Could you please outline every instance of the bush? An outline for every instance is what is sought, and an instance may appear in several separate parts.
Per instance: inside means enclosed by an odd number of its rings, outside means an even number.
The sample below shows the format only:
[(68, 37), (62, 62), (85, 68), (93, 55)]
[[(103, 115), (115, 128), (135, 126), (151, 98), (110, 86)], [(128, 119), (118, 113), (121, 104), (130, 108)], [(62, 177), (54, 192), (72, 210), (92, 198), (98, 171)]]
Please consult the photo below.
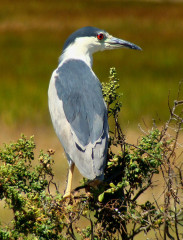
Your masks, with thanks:
[[(105, 181), (96, 188), (87, 185), (86, 179), (83, 179), (83, 185), (73, 191), (73, 196), (69, 199), (63, 199), (62, 195), (58, 192), (57, 187), (54, 181), (53, 166), (54, 163), (53, 158), (54, 151), (50, 149), (47, 153), (40, 152), (37, 165), (33, 168), (34, 153), (35, 145), (33, 137), (27, 139), (24, 135), (16, 142), (5, 146), (0, 152), (0, 200), (5, 202), (5, 207), (11, 209), (13, 216), (13, 220), (6, 226), (0, 225), (0, 239), (4, 240), (11, 239), (93, 239), (121, 239), (125, 240), (130, 239), (134, 239), (136, 235), (142, 232), (146, 234), (153, 229), (156, 239), (181, 239), (183, 235), (181, 227), (183, 223), (182, 204), (182, 200), (181, 196), (183, 188), (182, 164), (179, 156), (179, 161), (177, 161), (176, 150), (182, 146), (179, 143), (179, 137), (181, 130), (183, 121), (181, 108), (183, 100), (176, 100), (170, 110), (170, 117), (164, 126), (160, 129), (154, 125), (152, 129), (139, 138), (138, 143), (134, 145), (126, 142), (125, 137), (122, 132), (118, 119), (118, 114), (122, 106), (118, 92), (119, 84), (115, 69), (111, 68), (109, 82), (103, 85), (103, 94), (108, 107), (109, 117), (113, 119), (115, 126), (114, 131), (110, 133), (110, 138), (108, 152), (108, 159), (107, 166), (105, 170)], [(146, 190), (155, 188), (153, 177), (158, 174), (162, 176), (162, 181), (164, 181), (164, 187), (159, 194), (164, 196), (164, 202), (160, 202), (159, 198), (155, 197), (150, 200), (143, 200), (143, 195)], [(87, 220), (87, 226), (81, 227), (81, 220)], [(86, 187), (87, 193), (82, 195), (79, 190)], [(51, 186), (55, 186), (55, 194), (50, 193)]]

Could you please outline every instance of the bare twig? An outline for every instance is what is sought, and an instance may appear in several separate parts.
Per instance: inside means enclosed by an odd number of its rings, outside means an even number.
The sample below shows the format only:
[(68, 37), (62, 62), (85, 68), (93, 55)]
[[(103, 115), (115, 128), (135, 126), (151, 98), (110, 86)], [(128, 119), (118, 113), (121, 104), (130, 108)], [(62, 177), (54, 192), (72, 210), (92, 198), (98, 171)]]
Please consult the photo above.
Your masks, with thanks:
[(136, 201), (139, 196), (150, 187), (151, 183), (152, 175), (151, 178), (149, 180), (147, 185), (141, 188), (132, 200), (132, 201)]

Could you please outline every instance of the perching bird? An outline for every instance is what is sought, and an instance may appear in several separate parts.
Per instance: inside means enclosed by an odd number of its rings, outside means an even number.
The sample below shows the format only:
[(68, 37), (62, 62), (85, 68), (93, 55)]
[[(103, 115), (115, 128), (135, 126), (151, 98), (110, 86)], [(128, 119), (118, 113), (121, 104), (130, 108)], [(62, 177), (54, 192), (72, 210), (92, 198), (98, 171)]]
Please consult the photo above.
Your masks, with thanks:
[(76, 165), (82, 175), (86, 178), (92, 180), (103, 180), (104, 176), (104, 170), (106, 162), (107, 149), (108, 145), (108, 128), (107, 109), (104, 101), (100, 82), (92, 69), (92, 63), (93, 61), (92, 54), (98, 51), (121, 48), (129, 48), (138, 50), (142, 49), (134, 44), (114, 37), (105, 31), (94, 27), (83, 27), (70, 35), (64, 45), (62, 54), (59, 59), (59, 64), (57, 68), (53, 73), (50, 81), (48, 93), (49, 109), (53, 125), (56, 133), (60, 141), (64, 148), (69, 164), (69, 173), (64, 197), (70, 196), (71, 192), (72, 174), (73, 176), (74, 165)]

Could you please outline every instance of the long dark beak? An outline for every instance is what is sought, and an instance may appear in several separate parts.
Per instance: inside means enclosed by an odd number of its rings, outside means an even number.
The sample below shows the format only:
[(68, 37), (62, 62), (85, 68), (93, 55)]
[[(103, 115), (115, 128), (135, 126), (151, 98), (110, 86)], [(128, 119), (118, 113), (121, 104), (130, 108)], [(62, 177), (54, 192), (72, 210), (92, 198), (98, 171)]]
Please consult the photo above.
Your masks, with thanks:
[(142, 50), (140, 47), (130, 42), (120, 39), (114, 37), (110, 37), (112, 38), (108, 39), (107, 43), (108, 43), (110, 48), (112, 49), (119, 48), (128, 48), (138, 50)]

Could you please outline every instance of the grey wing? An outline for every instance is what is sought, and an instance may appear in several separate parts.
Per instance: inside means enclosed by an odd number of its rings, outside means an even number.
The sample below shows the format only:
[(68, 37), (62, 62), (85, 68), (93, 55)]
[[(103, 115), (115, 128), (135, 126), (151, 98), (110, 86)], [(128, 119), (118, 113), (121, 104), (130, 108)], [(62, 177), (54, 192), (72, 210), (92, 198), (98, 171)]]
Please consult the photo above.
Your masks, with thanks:
[(80, 60), (69, 60), (62, 65), (62, 66), (58, 68), (55, 83), (57, 94), (60, 100), (62, 100), (64, 112), (68, 122), (70, 123), (72, 129), (76, 135), (81, 145), (84, 146), (88, 145), (90, 142), (93, 144), (102, 137), (104, 130), (104, 123), (106, 129), (107, 110), (103, 98), (102, 94), (101, 85), (99, 81), (88, 66), (84, 62)]

